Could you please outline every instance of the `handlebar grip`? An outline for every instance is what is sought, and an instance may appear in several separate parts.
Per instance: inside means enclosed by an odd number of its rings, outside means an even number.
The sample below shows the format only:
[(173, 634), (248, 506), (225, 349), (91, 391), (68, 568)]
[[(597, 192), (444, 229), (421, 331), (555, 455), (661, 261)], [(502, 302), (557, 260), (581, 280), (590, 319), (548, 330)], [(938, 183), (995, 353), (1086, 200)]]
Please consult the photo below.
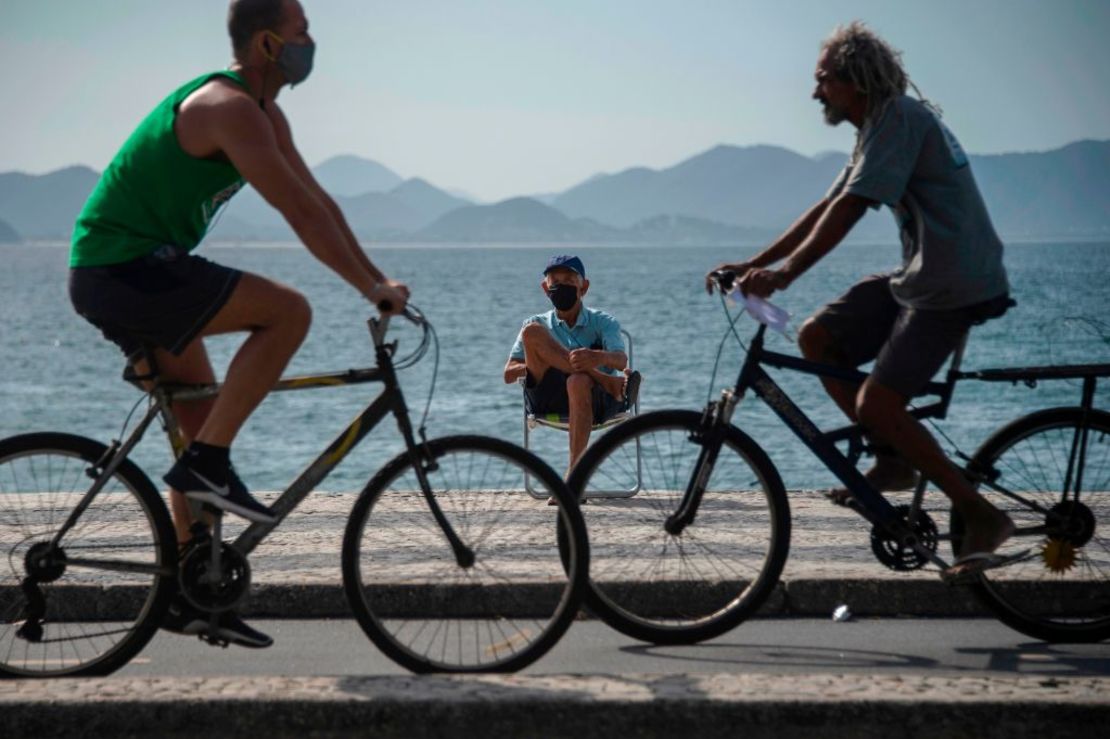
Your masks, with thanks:
[(721, 289), (727, 292), (730, 290), (735, 280), (735, 273), (731, 270), (721, 270), (719, 271), (714, 271), (713, 273)]

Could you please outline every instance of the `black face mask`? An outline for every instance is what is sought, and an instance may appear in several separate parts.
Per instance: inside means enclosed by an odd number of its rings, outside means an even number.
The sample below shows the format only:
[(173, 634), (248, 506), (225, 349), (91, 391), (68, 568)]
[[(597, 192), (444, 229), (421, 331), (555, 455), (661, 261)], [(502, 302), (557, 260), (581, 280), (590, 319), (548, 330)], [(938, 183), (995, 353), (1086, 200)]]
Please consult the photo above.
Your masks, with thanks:
[(567, 311), (574, 307), (578, 299), (578, 290), (577, 286), (570, 284), (559, 284), (547, 289), (546, 292), (554, 307), (559, 311)]

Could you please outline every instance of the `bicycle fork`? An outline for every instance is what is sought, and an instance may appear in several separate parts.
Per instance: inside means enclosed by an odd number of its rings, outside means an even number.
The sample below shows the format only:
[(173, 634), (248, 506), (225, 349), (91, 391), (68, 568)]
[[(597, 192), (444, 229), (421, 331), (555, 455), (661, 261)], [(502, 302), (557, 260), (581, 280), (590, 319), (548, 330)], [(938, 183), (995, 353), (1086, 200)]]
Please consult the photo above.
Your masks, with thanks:
[(689, 482), (677, 510), (667, 518), (663, 527), (671, 536), (678, 536), (694, 521), (701, 501), (718, 458), (732, 414), (741, 397), (731, 390), (727, 389), (722, 392), (720, 400), (708, 404), (703, 414), (697, 430), (689, 436), (690, 441), (700, 445), (701, 449)]

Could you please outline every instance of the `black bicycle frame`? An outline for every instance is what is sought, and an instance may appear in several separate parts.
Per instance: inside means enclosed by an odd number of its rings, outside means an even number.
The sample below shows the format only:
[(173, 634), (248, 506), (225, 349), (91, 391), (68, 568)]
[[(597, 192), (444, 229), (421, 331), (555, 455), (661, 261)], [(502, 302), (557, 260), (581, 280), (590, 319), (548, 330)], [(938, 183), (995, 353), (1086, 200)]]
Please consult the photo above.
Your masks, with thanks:
[[(392, 359), (393, 344), (385, 344), (384, 338), (387, 322), (370, 319), (371, 332), (374, 338), (377, 366), (373, 368), (352, 369), (345, 372), (293, 377), (280, 380), (272, 391), (293, 391), (320, 387), (382, 382), (384, 389), (288, 487), (271, 506), (276, 519), (269, 523), (251, 523), (231, 545), (245, 557), (304, 500), (381, 420), (391, 413), (395, 418), (424, 496), (434, 517), (451, 546), (456, 558), (463, 567), (473, 562), (473, 553), (459, 538), (432, 494), (426, 475), (435, 466), (424, 446), (416, 442), (404, 397), (399, 385)], [(93, 485), (55, 536), (52, 544), (57, 546), (116, 469), (138, 443), (153, 420), (161, 414), (171, 441), (177, 436), (176, 419), (172, 411), (173, 402), (200, 400), (218, 395), (221, 384), (199, 385), (158, 384), (151, 393), (154, 402), (125, 443), (114, 442), (107, 452)], [(102, 568), (111, 564), (97, 559), (95, 566)], [(137, 566), (146, 572), (149, 567)], [(72, 564), (82, 564), (70, 558)]]
[[(895, 508), (870, 485), (852, 462), (834, 445), (838, 441), (848, 440), (851, 451), (861, 448), (863, 431), (857, 424), (830, 432), (822, 432), (764, 370), (763, 365), (791, 370), (806, 374), (835, 379), (858, 384), (866, 380), (867, 374), (859, 371), (817, 363), (793, 356), (767, 351), (763, 347), (766, 326), (761, 324), (748, 350), (733, 392), (738, 400), (750, 389), (770, 407), (783, 422), (822, 462), (847, 488), (859, 503), (858, 512), (873, 524), (886, 527), (902, 519)], [(921, 394), (940, 394), (940, 402), (914, 410), (914, 417), (943, 417), (951, 398), (952, 387), (950, 383), (931, 383)]]

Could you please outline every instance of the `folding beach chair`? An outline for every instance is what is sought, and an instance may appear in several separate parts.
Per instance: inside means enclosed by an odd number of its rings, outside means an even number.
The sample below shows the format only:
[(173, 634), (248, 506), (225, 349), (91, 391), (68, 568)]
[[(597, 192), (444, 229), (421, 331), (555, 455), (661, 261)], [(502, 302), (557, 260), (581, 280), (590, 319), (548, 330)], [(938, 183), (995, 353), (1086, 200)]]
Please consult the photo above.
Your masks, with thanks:
[[(569, 417), (557, 414), (536, 415), (530, 411), (526, 397), (522, 393), (524, 424), (524, 448), (530, 449), (531, 430), (538, 426), (555, 429), (565, 432), (569, 431)], [(592, 490), (584, 497), (591, 498), (613, 498), (630, 497), (636, 494), (641, 487), (640, 472), (640, 450), (637, 442), (637, 471), (635, 485), (625, 489), (607, 490)], [(638, 393), (631, 406), (598, 424), (592, 425), (592, 431), (597, 432), (618, 424), (638, 414), (639, 408)], [(621, 330), (627, 351), (629, 371), (634, 369), (633, 358), (633, 344), (632, 337), (625, 329)], [(527, 492), (537, 498), (546, 498), (547, 493), (534, 490), (530, 484), (530, 480), (526, 475), (525, 484)], [(523, 391), (524, 380), (520, 379), (520, 383)]]

